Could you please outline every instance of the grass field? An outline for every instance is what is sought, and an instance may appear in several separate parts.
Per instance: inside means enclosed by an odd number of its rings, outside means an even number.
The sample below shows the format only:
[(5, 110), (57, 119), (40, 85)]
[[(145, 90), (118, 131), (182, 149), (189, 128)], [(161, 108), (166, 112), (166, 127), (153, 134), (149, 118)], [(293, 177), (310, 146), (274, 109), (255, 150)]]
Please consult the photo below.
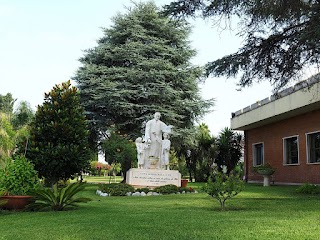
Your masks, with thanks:
[(112, 175), (111, 177), (109, 176), (83, 176), (83, 180), (89, 183), (112, 183), (116, 182), (119, 183), (124, 179), (120, 176), (116, 176), (115, 179)]
[[(0, 239), (30, 239), (34, 240), (41, 239), (164, 239), (280, 239), (320, 239), (320, 200), (318, 196), (304, 196), (295, 193), (296, 186), (280, 186), (264, 187), (256, 185), (246, 185), (246, 189), (233, 199), (227, 201), (227, 211), (219, 211), (219, 203), (204, 193), (177, 195), (170, 195), (139, 197), (100, 197), (95, 194), (96, 184), (88, 184), (87, 188), (81, 195), (90, 197), (94, 200), (86, 204), (81, 204), (80, 208), (71, 211), (59, 212), (0, 212)], [(190, 183), (189, 185), (195, 188), (199, 188), (201, 184)]]

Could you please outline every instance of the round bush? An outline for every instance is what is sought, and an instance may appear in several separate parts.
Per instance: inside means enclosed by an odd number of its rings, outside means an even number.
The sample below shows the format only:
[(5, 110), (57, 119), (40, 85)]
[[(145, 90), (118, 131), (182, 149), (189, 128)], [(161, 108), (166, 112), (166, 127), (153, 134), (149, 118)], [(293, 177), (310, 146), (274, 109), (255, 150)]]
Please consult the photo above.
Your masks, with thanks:
[(141, 192), (139, 193), (143, 192), (147, 194), (149, 191), (150, 193), (150, 189), (146, 187), (142, 188), (139, 188), (134, 191), (139, 192)]
[(190, 187), (180, 187), (179, 190), (180, 193), (184, 192), (182, 191), (187, 192), (194, 192), (194, 189)]
[(155, 188), (154, 191), (158, 193), (165, 194), (177, 193), (178, 191), (178, 187), (176, 185), (170, 184), (168, 185), (166, 185)]
[(124, 183), (113, 183), (109, 184), (103, 184), (99, 185), (99, 190), (100, 190), (105, 193), (107, 193), (112, 196), (127, 196), (125, 195), (129, 192), (133, 192), (134, 190), (134, 189), (131, 185)]
[(306, 194), (319, 194), (320, 192), (320, 186), (312, 184), (307, 184), (309, 183), (305, 184), (304, 184), (299, 187), (295, 190), (299, 193)]
[(4, 190), (6, 194), (13, 195), (27, 195), (31, 191), (39, 187), (39, 181), (37, 173), (34, 169), (33, 165), (29, 160), (22, 156), (17, 156), (7, 164), (4, 169), (0, 169), (0, 188)]

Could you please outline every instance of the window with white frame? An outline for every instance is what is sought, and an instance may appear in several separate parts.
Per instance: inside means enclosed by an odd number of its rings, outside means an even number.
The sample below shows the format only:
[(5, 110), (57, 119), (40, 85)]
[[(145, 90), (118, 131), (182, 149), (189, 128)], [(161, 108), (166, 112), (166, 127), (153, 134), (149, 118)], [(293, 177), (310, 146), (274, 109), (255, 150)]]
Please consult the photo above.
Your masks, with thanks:
[(284, 164), (288, 165), (295, 164), (299, 164), (299, 153), (298, 140), (298, 136), (292, 136), (283, 139), (284, 161)]
[(308, 163), (320, 163), (320, 132), (313, 132), (315, 133), (311, 133), (307, 134), (307, 149)]
[(263, 165), (264, 161), (264, 144), (262, 143), (255, 143), (257, 144), (253, 144), (253, 165), (256, 166)]

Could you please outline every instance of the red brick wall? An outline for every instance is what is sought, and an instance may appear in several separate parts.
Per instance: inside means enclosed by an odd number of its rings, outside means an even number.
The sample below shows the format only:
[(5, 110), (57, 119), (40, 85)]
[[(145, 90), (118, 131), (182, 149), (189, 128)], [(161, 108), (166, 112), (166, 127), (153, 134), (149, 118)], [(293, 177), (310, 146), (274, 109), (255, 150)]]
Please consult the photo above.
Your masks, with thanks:
[[(252, 173), (253, 161), (253, 153), (252, 144), (262, 142), (264, 143), (264, 163), (268, 163), (275, 167), (276, 171), (273, 176), (272, 181), (284, 183), (315, 183), (320, 184), (320, 164), (307, 164), (306, 137), (306, 133), (320, 131), (320, 110), (319, 110), (284, 120), (257, 128), (246, 131), (246, 141), (247, 145), (245, 153), (245, 160), (248, 161), (246, 165), (247, 166), (246, 173), (249, 181), (261, 181), (263, 180), (262, 176)], [(283, 138), (293, 136), (298, 135), (299, 147), (299, 165), (284, 165), (283, 154)]]

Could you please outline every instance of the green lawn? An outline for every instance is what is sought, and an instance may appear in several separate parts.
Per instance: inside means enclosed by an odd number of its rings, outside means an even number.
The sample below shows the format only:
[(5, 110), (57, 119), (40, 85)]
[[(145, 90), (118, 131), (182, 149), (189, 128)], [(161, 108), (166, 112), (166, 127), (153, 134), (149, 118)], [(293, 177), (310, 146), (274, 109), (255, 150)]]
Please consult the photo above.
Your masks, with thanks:
[[(227, 211), (223, 212), (219, 210), (218, 202), (212, 199), (204, 193), (179, 195), (171, 195), (140, 197), (100, 197), (95, 195), (96, 185), (90, 184), (82, 195), (92, 197), (92, 201), (75, 210), (62, 212), (0, 212), (0, 239), (33, 239), (31, 240), (42, 239), (48, 240), (53, 239), (228, 239), (320, 239), (320, 200), (318, 196), (304, 196), (296, 194), (294, 186), (280, 186), (264, 187), (256, 185), (246, 185), (245, 190), (236, 197), (227, 202)], [(188, 186), (199, 187), (199, 184), (189, 183)]]
[(109, 176), (83, 176), (83, 180), (89, 183), (110, 183), (108, 182), (112, 183), (116, 182), (118, 183), (122, 181), (124, 179), (120, 176), (116, 176), (115, 179), (112, 175), (111, 177)]

